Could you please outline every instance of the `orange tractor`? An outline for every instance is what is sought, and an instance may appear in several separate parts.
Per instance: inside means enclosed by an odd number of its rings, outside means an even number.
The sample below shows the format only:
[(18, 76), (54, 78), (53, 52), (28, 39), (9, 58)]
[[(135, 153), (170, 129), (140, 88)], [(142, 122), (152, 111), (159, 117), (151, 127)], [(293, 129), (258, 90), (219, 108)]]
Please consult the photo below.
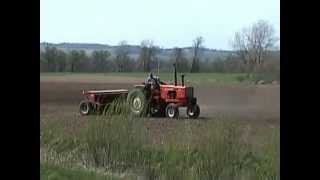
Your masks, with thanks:
[(174, 84), (172, 85), (162, 82), (158, 77), (154, 77), (151, 72), (149, 76), (146, 80), (146, 82), (141, 85), (135, 85), (135, 89), (132, 90), (128, 93), (127, 98), (132, 113), (138, 116), (145, 114), (149, 114), (152, 116), (175, 118), (179, 116), (179, 107), (187, 107), (187, 116), (190, 118), (197, 118), (200, 113), (200, 109), (197, 103), (197, 100), (194, 96), (194, 88), (189, 86), (185, 86), (184, 81), (184, 75), (181, 75), (181, 79), (182, 81), (181, 85), (177, 85), (177, 76), (176, 67), (174, 64)]
[(185, 86), (184, 81), (184, 75), (181, 75), (181, 85), (177, 85), (177, 76), (176, 67), (174, 64), (174, 84), (168, 84), (163, 82), (157, 77), (150, 73), (145, 82), (139, 85), (135, 85), (133, 90), (129, 91), (124, 89), (118, 90), (87, 91), (83, 91), (83, 95), (87, 98), (80, 103), (80, 113), (83, 115), (87, 115), (92, 112), (99, 111), (105, 107), (105, 105), (111, 102), (116, 98), (120, 96), (126, 96), (130, 109), (133, 115), (138, 116), (142, 116), (149, 115), (159, 117), (164, 117), (175, 118), (179, 116), (179, 107), (187, 107), (187, 116), (194, 119), (198, 117), (200, 113), (200, 109), (197, 103), (197, 100), (194, 96), (194, 88), (189, 86)]

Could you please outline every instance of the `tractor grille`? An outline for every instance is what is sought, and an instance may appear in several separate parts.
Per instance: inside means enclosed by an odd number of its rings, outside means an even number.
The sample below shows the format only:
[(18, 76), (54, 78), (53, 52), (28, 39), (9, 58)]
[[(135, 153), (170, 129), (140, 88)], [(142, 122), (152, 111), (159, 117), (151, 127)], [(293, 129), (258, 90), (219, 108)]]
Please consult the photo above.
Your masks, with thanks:
[(193, 87), (187, 87), (186, 90), (186, 94), (187, 98), (193, 98), (194, 97), (193, 94)]

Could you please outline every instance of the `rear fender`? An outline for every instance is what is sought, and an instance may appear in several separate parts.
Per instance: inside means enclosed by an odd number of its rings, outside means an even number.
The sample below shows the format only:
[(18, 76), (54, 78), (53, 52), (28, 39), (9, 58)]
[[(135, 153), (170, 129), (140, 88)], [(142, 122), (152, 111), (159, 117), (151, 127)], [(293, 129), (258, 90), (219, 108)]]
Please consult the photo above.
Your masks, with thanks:
[(188, 106), (192, 106), (196, 104), (197, 104), (197, 98), (193, 97), (194, 98), (189, 98), (188, 101)]
[(145, 85), (141, 84), (143, 85), (134, 85), (134, 88), (143, 89), (145, 88)]

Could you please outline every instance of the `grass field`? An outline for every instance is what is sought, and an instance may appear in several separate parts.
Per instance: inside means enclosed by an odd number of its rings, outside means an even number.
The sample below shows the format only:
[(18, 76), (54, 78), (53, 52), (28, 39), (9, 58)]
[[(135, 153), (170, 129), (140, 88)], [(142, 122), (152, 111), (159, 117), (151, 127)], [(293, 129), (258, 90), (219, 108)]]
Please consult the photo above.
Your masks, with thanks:
[[(125, 115), (124, 110), (119, 114), (112, 112), (107, 116), (93, 117), (81, 128), (77, 128), (80, 122), (72, 122), (52, 121), (43, 126), (40, 139), (42, 148), (41, 161), (46, 169), (42, 169), (42, 178), (47, 179), (53, 170), (56, 176), (85, 177), (89, 179), (101, 179), (100, 169), (117, 174), (124, 174), (123, 179), (135, 179), (139, 176), (149, 179), (247, 179), (279, 179), (279, 126), (265, 124), (263, 129), (260, 124), (245, 124), (232, 120), (220, 119), (213, 121), (199, 121), (181, 120), (176, 125), (174, 129), (166, 133), (157, 134), (163, 138), (157, 142), (153, 141), (152, 133), (146, 125), (150, 119), (136, 119)], [(73, 170), (68, 171), (66, 167), (82, 167), (86, 169), (93, 169), (95, 173), (88, 173), (80, 171), (79, 175), (75, 175)]]
[[(77, 111), (78, 103), (81, 99), (81, 90), (94, 88), (98, 89), (125, 88), (129, 87), (144, 80), (146, 74), (142, 73), (79, 74), (61, 73), (57, 74), (47, 73), (40, 73), (40, 128), (41, 132), (40, 139), (41, 179), (160, 179), (255, 179), (280, 179), (280, 135), (279, 86), (270, 85), (262, 86), (257, 86), (237, 81), (238, 74), (193, 74), (185, 77), (195, 84), (195, 89), (202, 111), (199, 120), (192, 120), (182, 117), (178, 119), (144, 118), (133, 118), (126, 113), (124, 105), (117, 105), (123, 113), (110, 112), (108, 116), (97, 116), (79, 117)], [(171, 78), (172, 74), (161, 74), (161, 78), (165, 80)]]
[[(103, 81), (109, 82), (113, 79), (119, 79), (119, 77), (125, 77), (127, 80), (142, 81), (147, 77), (148, 73), (40, 73), (40, 81), (43, 81), (55, 79), (57, 80), (62, 78), (66, 81), (69, 80), (71, 81), (77, 79), (90, 79), (91, 82), (105, 82)], [(230, 84), (249, 83), (245, 79), (245, 74), (239, 73), (196, 73), (192, 74), (188, 73), (185, 73), (185, 80), (187, 84), (194, 85), (205, 85), (226, 84)], [(159, 77), (164, 81), (172, 83), (174, 78), (172, 73), (160, 73)], [(181, 77), (178, 73), (178, 83), (181, 83)]]
[(56, 166), (49, 164), (41, 164), (40, 167), (40, 179), (43, 180), (92, 180), (116, 180), (121, 179), (110, 175), (108, 175), (98, 174), (97, 172), (89, 171), (79, 168), (75, 169), (69, 168), (65, 168), (60, 166)]

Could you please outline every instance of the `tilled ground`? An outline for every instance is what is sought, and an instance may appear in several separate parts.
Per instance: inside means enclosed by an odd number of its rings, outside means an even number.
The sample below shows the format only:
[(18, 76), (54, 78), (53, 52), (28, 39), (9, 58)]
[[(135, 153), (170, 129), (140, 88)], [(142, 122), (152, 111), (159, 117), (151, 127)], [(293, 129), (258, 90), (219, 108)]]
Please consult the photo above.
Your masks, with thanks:
[[(280, 115), (280, 85), (264, 85), (260, 86), (252, 85), (223, 85), (225, 86), (207, 87), (195, 87), (195, 95), (198, 99), (198, 103), (201, 109), (200, 119), (213, 119), (216, 117), (226, 117), (250, 120), (279, 119)], [(87, 117), (80, 117), (78, 111), (78, 105), (82, 98), (82, 89), (91, 90), (114, 89), (132, 89), (132, 83), (97, 83), (75, 82), (40, 82), (40, 119), (53, 118), (62, 119), (77, 118), (84, 119)], [(185, 113), (185, 109), (181, 108), (180, 113), (182, 117), (186, 117)]]
[[(261, 86), (251, 85), (223, 85), (225, 86), (207, 87), (195, 87), (195, 95), (198, 99), (198, 103), (201, 109), (200, 116), (197, 121), (201, 124), (208, 121), (221, 120), (234, 120), (239, 121), (254, 127), (280, 126), (280, 85), (265, 85)], [(40, 84), (40, 124), (41, 126), (47, 123), (47, 120), (54, 120), (63, 121), (69, 128), (66, 129), (71, 133), (82, 127), (88, 119), (88, 116), (80, 116), (78, 109), (79, 102), (83, 99), (82, 90), (124, 89), (132, 89), (132, 83), (99, 83), (77, 82), (72, 82), (42, 81)], [(169, 132), (175, 132), (175, 129), (187, 121), (185, 109), (181, 108), (180, 113), (181, 117), (177, 120), (173, 120), (165, 118), (151, 118), (146, 125), (149, 132), (153, 138), (154, 143), (160, 143)]]
[[(181, 118), (177, 119), (157, 118), (153, 118), (143, 121), (147, 134), (146, 144), (156, 145), (155, 148), (162, 144), (166, 144), (171, 142), (171, 134), (174, 134), (174, 143), (181, 144), (189, 140), (194, 144), (208, 143), (206, 140), (200, 141), (208, 135), (204, 132), (214, 132), (222, 129), (210, 129), (219, 123), (215, 124), (214, 121), (233, 121), (240, 122), (240, 126), (244, 127), (239, 137), (246, 142), (250, 142), (253, 150), (260, 147), (264, 148), (265, 141), (274, 140), (272, 132), (273, 126), (277, 130), (280, 126), (280, 85), (220, 85), (212, 87), (207, 86), (203, 87), (195, 86), (195, 95), (198, 99), (198, 103), (201, 109), (200, 117), (196, 120), (191, 120), (186, 117), (185, 109), (180, 110)], [(121, 81), (116, 83), (113, 81), (108, 81), (108, 83), (100, 82), (69, 81), (63, 79), (59, 81), (55, 79), (51, 80), (46, 79), (40, 82), (40, 130), (46, 131), (48, 136), (43, 136), (51, 138), (51, 128), (43, 128), (51, 121), (58, 121), (63, 127), (64, 135), (69, 135), (76, 138), (87, 123), (92, 116), (80, 116), (78, 109), (79, 102), (83, 99), (82, 94), (82, 90), (124, 89), (130, 89), (139, 82)], [(40, 152), (46, 152), (46, 144), (40, 147)], [(277, 140), (273, 146), (267, 150), (277, 147)], [(54, 125), (52, 131), (60, 133), (60, 131), (54, 131)], [(61, 139), (53, 139), (55, 142)], [(279, 159), (276, 155), (274, 158)], [(212, 122), (214, 126), (210, 126)], [(186, 139), (184, 135), (188, 135)]]

